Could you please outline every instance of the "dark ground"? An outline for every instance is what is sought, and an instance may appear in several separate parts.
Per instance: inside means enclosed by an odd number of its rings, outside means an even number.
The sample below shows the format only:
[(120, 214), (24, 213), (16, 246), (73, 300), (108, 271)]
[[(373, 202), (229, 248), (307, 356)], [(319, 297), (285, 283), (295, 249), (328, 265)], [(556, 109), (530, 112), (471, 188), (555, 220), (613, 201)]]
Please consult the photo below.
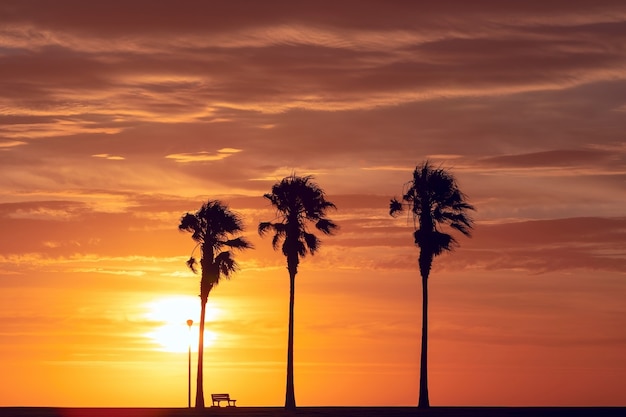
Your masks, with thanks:
[(573, 417), (626, 417), (626, 407), (433, 407), (424, 410), (413, 407), (299, 407), (295, 412), (289, 412), (280, 407), (237, 407), (207, 408), (201, 411), (183, 408), (58, 408), (36, 407), (0, 407), (0, 417), (206, 417), (342, 417), (484, 417), (558, 417), (562, 416)]

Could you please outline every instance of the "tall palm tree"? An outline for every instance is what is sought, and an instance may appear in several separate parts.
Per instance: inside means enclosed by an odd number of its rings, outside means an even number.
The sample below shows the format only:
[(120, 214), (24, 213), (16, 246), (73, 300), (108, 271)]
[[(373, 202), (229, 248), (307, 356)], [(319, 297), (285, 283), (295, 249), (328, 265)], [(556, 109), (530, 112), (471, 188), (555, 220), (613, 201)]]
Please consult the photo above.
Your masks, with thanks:
[(326, 210), (337, 207), (331, 202), (326, 200), (324, 191), (314, 182), (312, 176), (301, 177), (292, 174), (274, 185), (270, 193), (264, 195), (277, 210), (276, 222), (260, 222), (258, 230), (261, 237), (270, 230), (274, 233), (272, 244), (275, 250), (282, 244), (282, 251), (287, 259), (287, 267), (290, 279), (289, 321), (288, 330), (287, 375), (285, 405), (286, 409), (296, 409), (294, 386), (293, 358), (294, 336), (294, 310), (295, 280), (300, 259), (308, 253), (314, 255), (320, 247), (321, 241), (313, 234), (308, 231), (308, 224), (313, 224), (316, 229), (327, 235), (331, 235), (338, 227), (334, 222), (326, 218)]
[(475, 208), (466, 201), (466, 195), (461, 192), (454, 177), (443, 168), (434, 168), (428, 160), (415, 168), (412, 179), (405, 185), (404, 193), (400, 201), (394, 197), (390, 203), (390, 215), (395, 216), (406, 208), (410, 210), (413, 217), (414, 227), (414, 242), (420, 248), (419, 265), (422, 282), (422, 326), (420, 372), (420, 385), (418, 407), (430, 407), (428, 388), (427, 373), (428, 339), (428, 278), (434, 257), (439, 255), (446, 251), (450, 251), (459, 244), (453, 236), (440, 230), (443, 225), (456, 230), (469, 237), (474, 222), (467, 212)]
[[(192, 239), (197, 242), (196, 248), (199, 247), (201, 254), (199, 263), (201, 268), (200, 297), (201, 301), (201, 313), (199, 329), (199, 337), (196, 394), (195, 408), (204, 408), (203, 381), (203, 350), (206, 304), (210, 291), (218, 284), (222, 276), (227, 278), (238, 268), (230, 249), (241, 250), (253, 247), (245, 238), (236, 236), (243, 231), (243, 223), (238, 215), (230, 211), (228, 207), (216, 199), (203, 204), (199, 210), (194, 213), (187, 213), (180, 219), (179, 230), (192, 233)], [(197, 273), (197, 261), (193, 254), (186, 263), (193, 272)]]

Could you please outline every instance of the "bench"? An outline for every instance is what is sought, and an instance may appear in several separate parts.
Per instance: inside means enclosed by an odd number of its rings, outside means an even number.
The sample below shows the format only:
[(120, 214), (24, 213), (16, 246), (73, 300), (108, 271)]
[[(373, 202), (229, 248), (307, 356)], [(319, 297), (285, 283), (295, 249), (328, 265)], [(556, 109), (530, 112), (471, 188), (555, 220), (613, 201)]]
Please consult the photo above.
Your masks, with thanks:
[(215, 406), (219, 407), (221, 402), (222, 401), (226, 401), (229, 407), (231, 406), (235, 407), (236, 405), (236, 400), (230, 398), (229, 394), (211, 394), (212, 402), (212, 406), (215, 407)]

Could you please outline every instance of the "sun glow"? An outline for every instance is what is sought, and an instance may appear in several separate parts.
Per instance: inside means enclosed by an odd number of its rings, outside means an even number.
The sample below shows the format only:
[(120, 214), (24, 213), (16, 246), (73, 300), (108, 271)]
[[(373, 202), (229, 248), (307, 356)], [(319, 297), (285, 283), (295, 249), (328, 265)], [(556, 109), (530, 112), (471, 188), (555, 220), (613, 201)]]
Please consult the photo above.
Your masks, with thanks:
[[(146, 311), (145, 316), (149, 321), (159, 324), (151, 331), (144, 335), (157, 345), (156, 350), (168, 352), (187, 352), (190, 345), (192, 351), (197, 351), (199, 335), (200, 305), (197, 297), (185, 296), (173, 296), (159, 298), (145, 304)], [(207, 303), (205, 319), (206, 324), (215, 321), (221, 314), (221, 310)], [(204, 348), (214, 345), (218, 338), (218, 333), (205, 329), (204, 334)], [(194, 321), (191, 327), (186, 322), (190, 319)]]

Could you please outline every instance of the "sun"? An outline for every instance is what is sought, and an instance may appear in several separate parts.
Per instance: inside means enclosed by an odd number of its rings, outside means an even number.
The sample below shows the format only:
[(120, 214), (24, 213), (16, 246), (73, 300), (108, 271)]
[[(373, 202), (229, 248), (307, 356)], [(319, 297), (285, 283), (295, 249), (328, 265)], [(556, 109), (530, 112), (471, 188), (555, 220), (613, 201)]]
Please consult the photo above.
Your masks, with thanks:
[[(159, 325), (144, 335), (157, 345), (157, 350), (168, 352), (187, 352), (190, 346), (193, 352), (197, 350), (199, 336), (198, 327), (200, 316), (200, 304), (197, 297), (185, 296), (168, 296), (155, 299), (145, 304), (146, 311), (145, 318)], [(221, 310), (211, 305), (207, 304), (205, 319), (206, 324), (216, 320), (221, 314)], [(205, 329), (204, 336), (204, 344), (205, 348), (213, 345), (219, 337), (216, 332)], [(186, 322), (191, 319), (193, 323), (191, 327)]]

